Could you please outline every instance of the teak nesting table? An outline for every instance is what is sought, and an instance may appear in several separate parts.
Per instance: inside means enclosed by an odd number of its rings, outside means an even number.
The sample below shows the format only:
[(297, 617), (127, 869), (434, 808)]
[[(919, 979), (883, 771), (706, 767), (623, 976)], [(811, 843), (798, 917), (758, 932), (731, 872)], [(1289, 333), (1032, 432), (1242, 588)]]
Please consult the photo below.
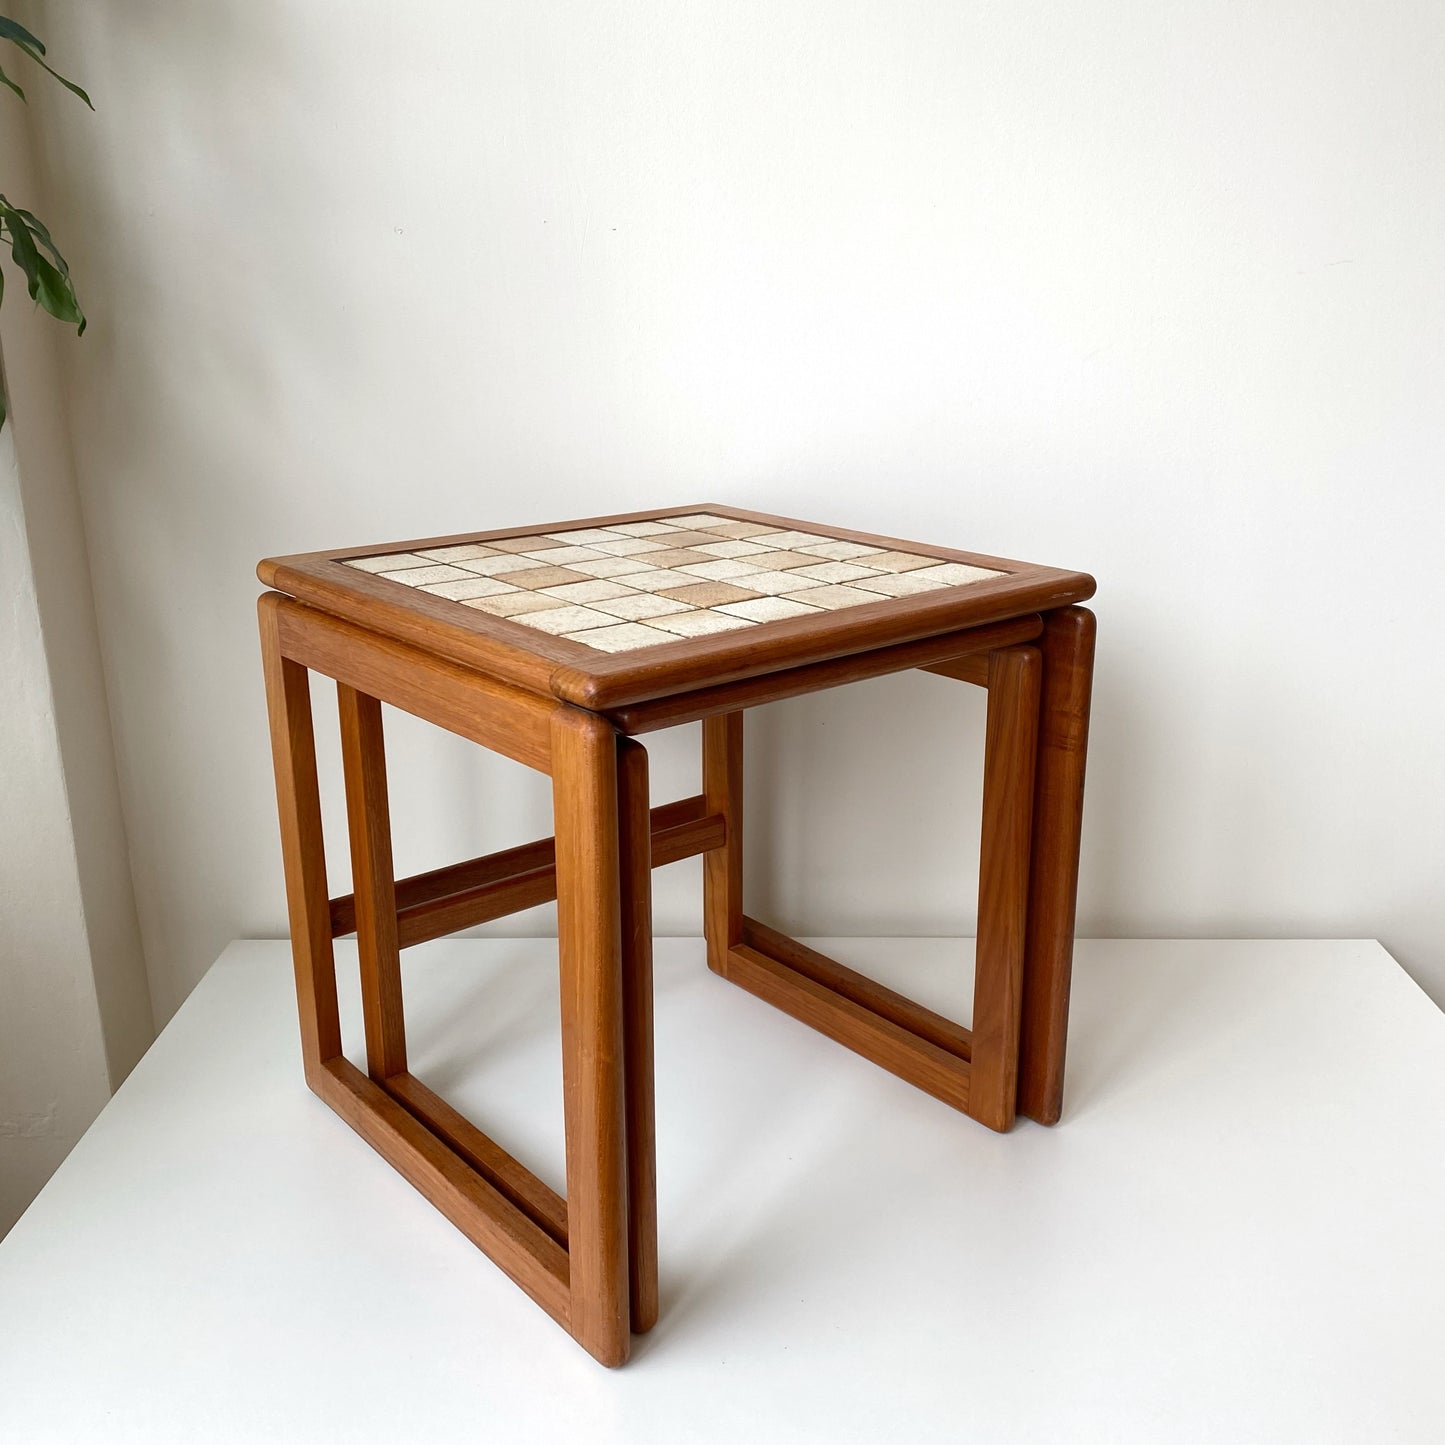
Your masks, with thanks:
[[(708, 967), (994, 1130), (1008, 1130), (1018, 1112), (1048, 1124), (1060, 1116), (1094, 633), (1090, 576), (710, 505), (272, 559), (261, 563), (260, 618), (306, 1082), (599, 1361), (616, 1366), (658, 1315), (649, 875), (654, 866), (702, 853)], [(973, 1028), (967, 1029), (744, 915), (742, 893), (742, 710), (752, 706), (916, 667), (988, 689)], [(564, 1200), (408, 1072), (399, 950), (556, 898), (558, 908), (567, 1193)], [(393, 873), (380, 703), (388, 703), (552, 776), (555, 837), (398, 881)], [(328, 897), (308, 672), (337, 681), (354, 894)], [(702, 719), (703, 793), (651, 809), (646, 754), (635, 735)], [(342, 1056), (332, 938), (355, 932), (360, 956), (367, 1073)]]

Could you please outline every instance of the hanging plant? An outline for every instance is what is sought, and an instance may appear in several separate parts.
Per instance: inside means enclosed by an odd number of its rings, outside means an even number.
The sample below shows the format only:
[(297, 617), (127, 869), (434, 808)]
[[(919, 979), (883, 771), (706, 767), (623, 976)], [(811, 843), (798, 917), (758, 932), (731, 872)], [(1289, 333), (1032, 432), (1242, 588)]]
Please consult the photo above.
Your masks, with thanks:
[[(26, 277), (29, 294), (39, 306), (60, 321), (76, 325), (78, 336), (84, 333), (86, 325), (66, 261), (55, 244), (47, 227), (30, 211), (13, 205), (0, 193), (0, 241), (8, 241), (14, 261)], [(93, 106), (86, 92), (53, 69), (45, 59), (46, 46), (16, 21), (0, 16), (0, 41), (8, 41), (93, 110)], [(25, 101), (25, 91), (0, 66), (0, 82)], [(0, 428), (6, 422), (7, 404), (0, 387)], [(4, 292), (4, 273), (0, 270), (0, 302)]]

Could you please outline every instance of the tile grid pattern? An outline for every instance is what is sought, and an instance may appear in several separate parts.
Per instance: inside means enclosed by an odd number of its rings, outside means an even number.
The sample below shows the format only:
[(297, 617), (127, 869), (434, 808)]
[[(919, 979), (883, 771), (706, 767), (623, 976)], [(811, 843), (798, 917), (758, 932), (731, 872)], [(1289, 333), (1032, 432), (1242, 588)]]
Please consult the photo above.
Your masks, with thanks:
[(848, 542), (820, 532), (787, 530), (703, 513), (689, 513), (657, 520), (494, 539), (487, 542), (352, 558), (343, 565), (606, 652), (619, 652), (983, 581), (1003, 574), (925, 554)]

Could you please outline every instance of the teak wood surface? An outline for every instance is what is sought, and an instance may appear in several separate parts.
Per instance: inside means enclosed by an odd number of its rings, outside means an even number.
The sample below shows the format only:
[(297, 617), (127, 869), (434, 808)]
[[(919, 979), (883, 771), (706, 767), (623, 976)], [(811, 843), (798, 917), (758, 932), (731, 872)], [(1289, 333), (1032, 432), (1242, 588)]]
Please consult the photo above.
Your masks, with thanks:
[[(609, 655), (340, 566), (346, 557), (678, 515), (671, 509), (276, 559), (262, 563), (259, 613), (306, 1082), (601, 1363), (619, 1365), (659, 1313), (652, 1021), (651, 869), (701, 853), (708, 967), (995, 1130), (1009, 1129), (1017, 1111), (1049, 1124), (1060, 1117), (1094, 638), (1089, 576), (930, 547), (931, 555), (1003, 571), (998, 580), (851, 607), (844, 611)], [(916, 667), (988, 689), (974, 1021), (968, 1029), (745, 915), (743, 892), (743, 711), (766, 702)], [(408, 1071), (401, 970), (402, 949), (555, 898), (558, 904), (567, 1197), (556, 1193)], [(552, 777), (555, 836), (408, 878), (394, 878), (381, 706), (384, 701)], [(354, 893), (328, 897), (308, 672), (336, 681)], [(646, 751), (632, 735), (701, 719), (704, 787), (698, 796), (650, 808)], [(332, 938), (355, 931), (360, 963), (367, 1072), (342, 1056)], [(779, 528), (821, 529), (786, 518), (709, 504), (693, 509)], [(890, 548), (912, 544), (827, 527), (832, 536)]]

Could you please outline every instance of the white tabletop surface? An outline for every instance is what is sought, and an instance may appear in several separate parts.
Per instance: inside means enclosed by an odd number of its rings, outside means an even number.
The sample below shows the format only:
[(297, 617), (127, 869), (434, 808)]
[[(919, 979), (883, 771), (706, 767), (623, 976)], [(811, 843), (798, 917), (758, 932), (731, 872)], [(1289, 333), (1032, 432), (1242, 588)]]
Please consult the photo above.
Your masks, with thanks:
[[(992, 1134), (706, 972), (697, 940), (658, 942), (659, 1153), (663, 1318), (620, 1372), (601, 1369), (301, 1084), (286, 945), (242, 942), (230, 947), (0, 1249), (0, 1440), (18, 1445), (294, 1442), (855, 1442), (1440, 1442), (1445, 1423), (1445, 1019), (1374, 942), (1098, 942), (1079, 945), (1066, 1114), (1061, 1126)], [(543, 941), (448, 941), (406, 958), (413, 1069), (560, 1188), (562, 1158), (553, 946)], [(968, 948), (946, 940), (851, 940), (822, 946), (943, 1006), (961, 986)], [(342, 954), (349, 1038), (359, 1035), (352, 954)]]

